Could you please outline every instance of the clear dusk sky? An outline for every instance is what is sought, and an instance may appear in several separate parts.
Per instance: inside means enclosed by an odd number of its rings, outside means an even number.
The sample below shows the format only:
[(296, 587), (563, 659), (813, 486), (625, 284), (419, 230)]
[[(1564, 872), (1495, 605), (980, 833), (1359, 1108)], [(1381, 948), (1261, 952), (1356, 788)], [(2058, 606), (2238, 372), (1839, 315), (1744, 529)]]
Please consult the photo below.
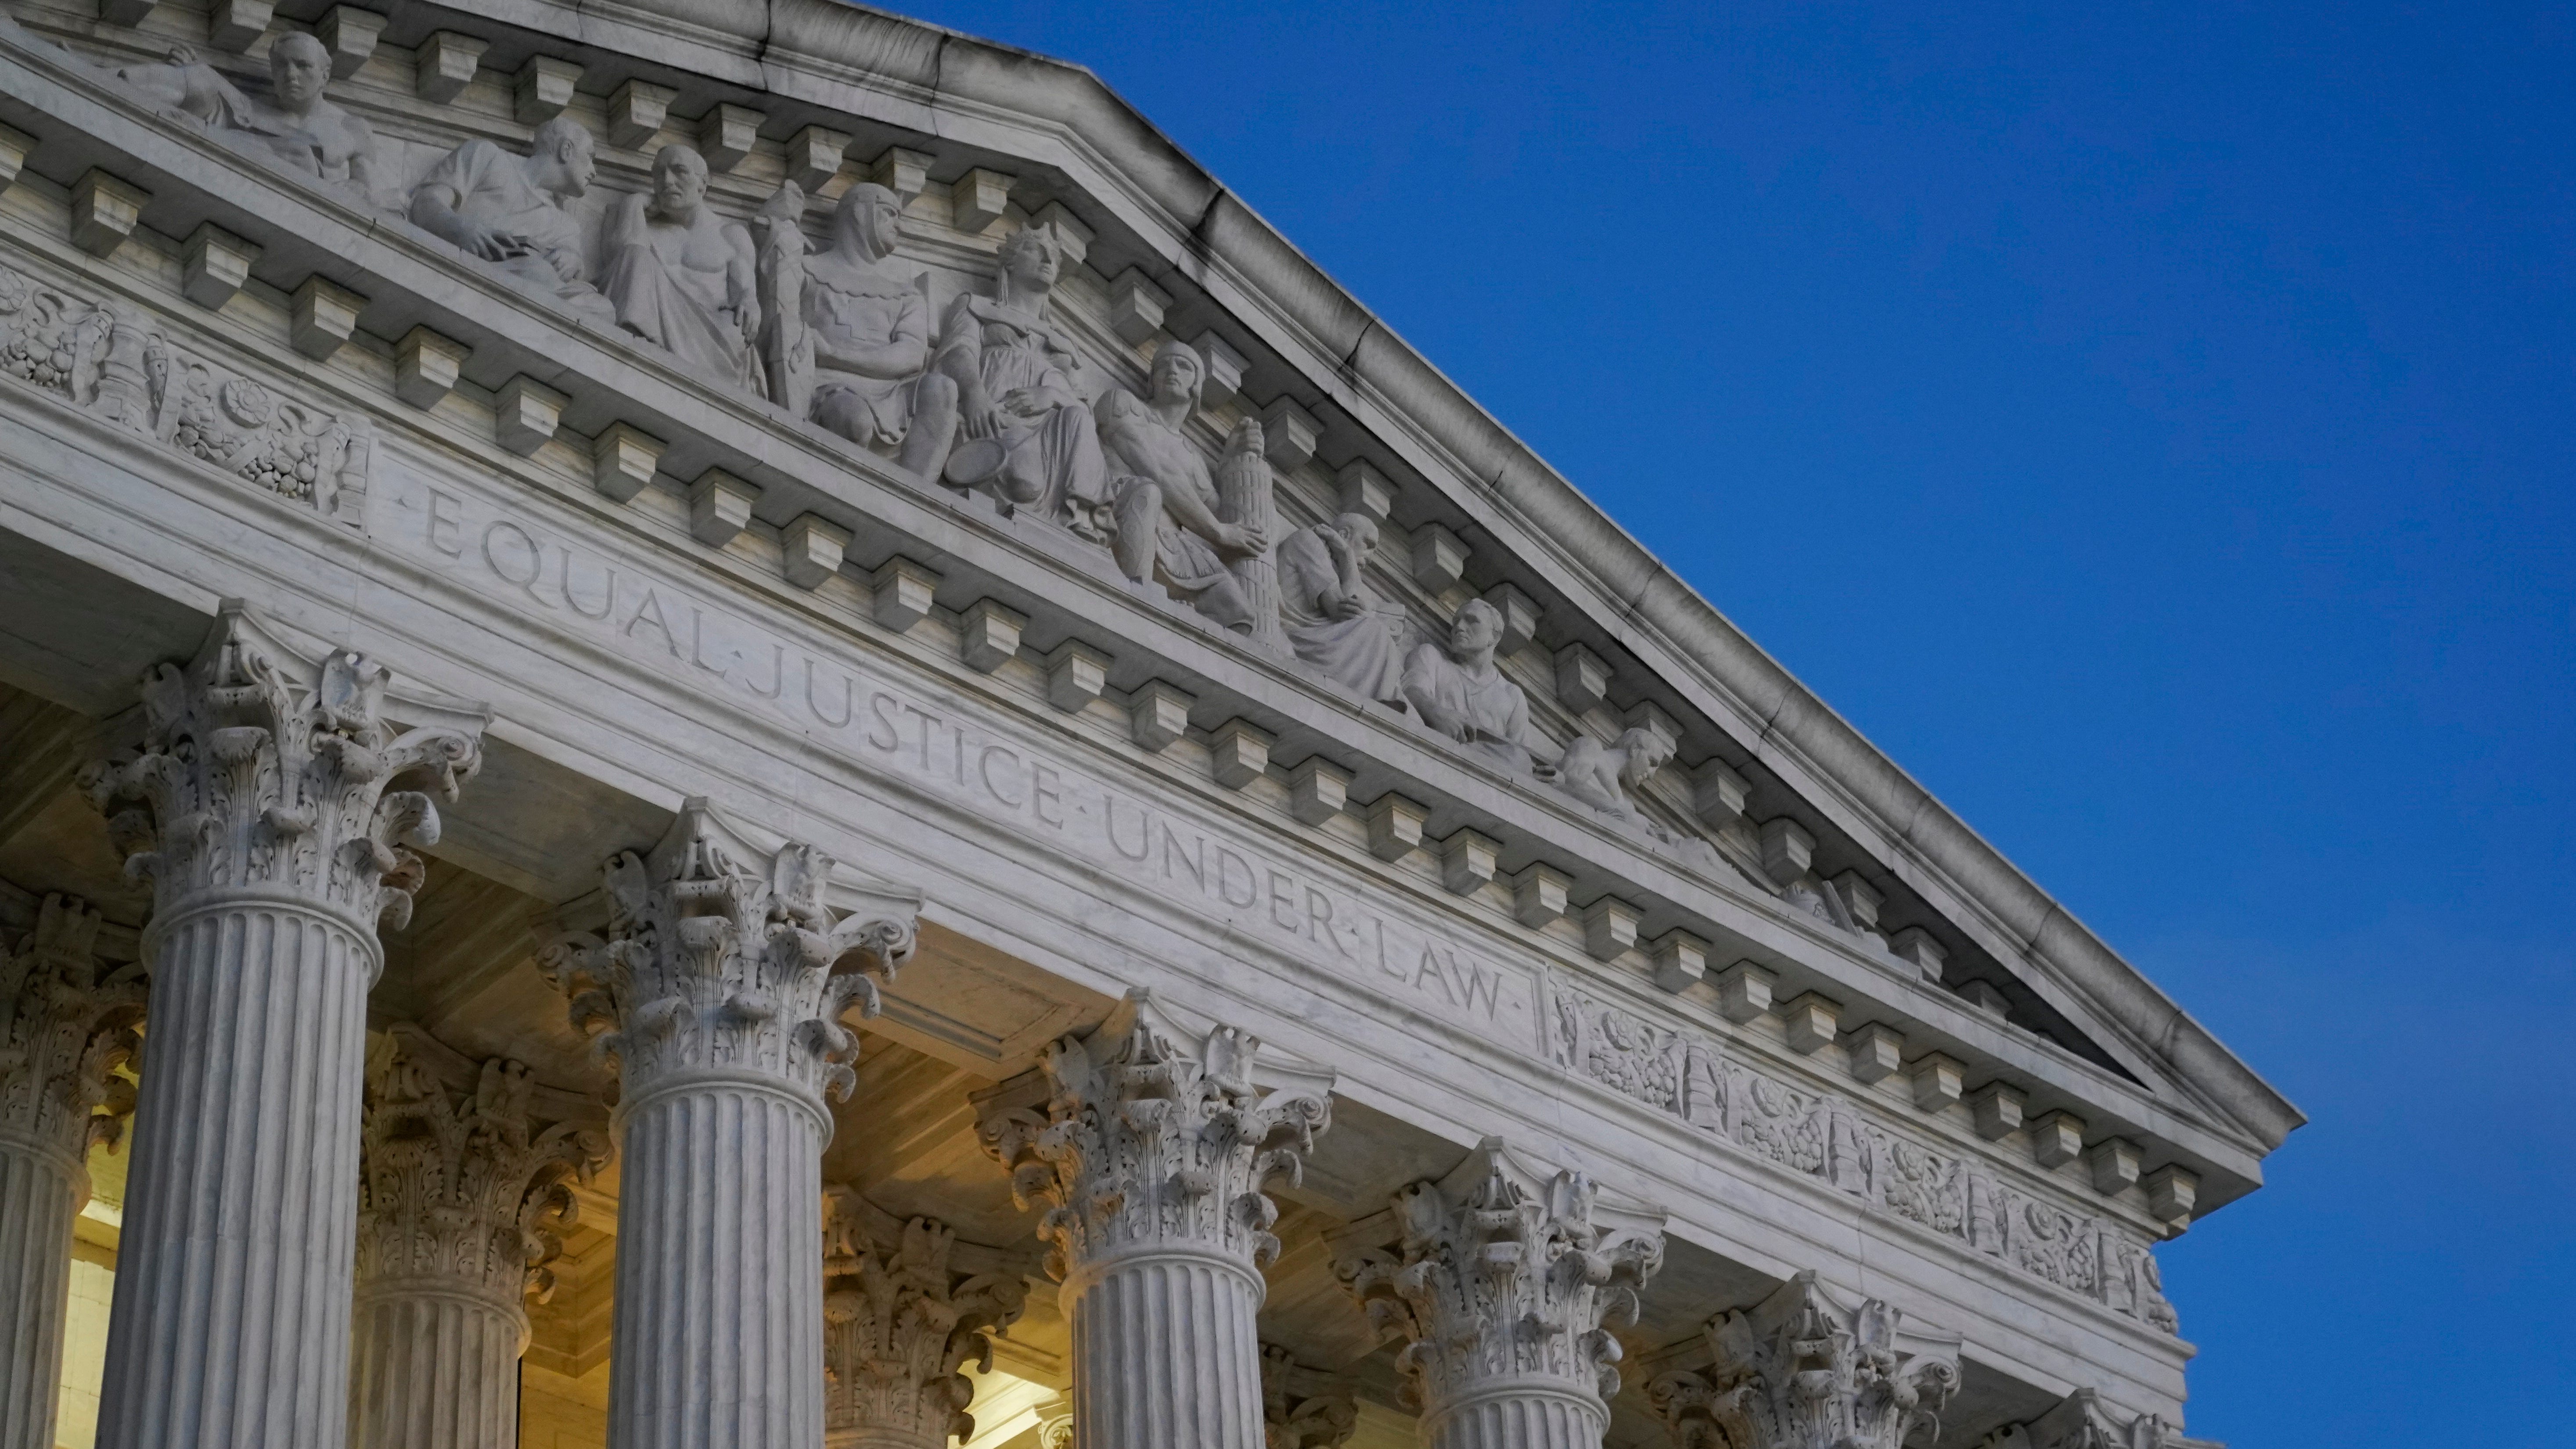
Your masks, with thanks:
[(2576, 1127), (2565, 1038), (2576, 1017), (2576, 827), (2576, 8), (2477, 5), (1170, 4), (899, 0), (896, 9), (1088, 65), (2302, 1107), (2314, 1120), (2269, 1161), (2270, 1185), (2162, 1250), (2195, 1363), (2190, 1430), (2239, 1446), (2576, 1446)]

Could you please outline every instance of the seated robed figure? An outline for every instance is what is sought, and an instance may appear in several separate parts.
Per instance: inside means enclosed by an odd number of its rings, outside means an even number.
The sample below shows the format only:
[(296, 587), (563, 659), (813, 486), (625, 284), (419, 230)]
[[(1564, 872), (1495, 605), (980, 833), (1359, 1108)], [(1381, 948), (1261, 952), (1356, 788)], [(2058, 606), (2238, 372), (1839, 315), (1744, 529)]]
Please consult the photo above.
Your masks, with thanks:
[(589, 280), (584, 227), (569, 205), (587, 193), (597, 172), (595, 139), (587, 128), (569, 116), (557, 116), (535, 128), (528, 157), (515, 156), (484, 138), (469, 140), (435, 163), (413, 188), (407, 213), (414, 224), (444, 239), (523, 286), (601, 325), (614, 324), (616, 311)]
[(1002, 244), (994, 296), (961, 295), (949, 306), (941, 330), (934, 366), (957, 387), (958, 441), (944, 464), (944, 480), (958, 488), (983, 488), (1011, 507), (1028, 509), (1098, 542), (1107, 540), (1103, 458), (1087, 400), (1075, 381), (1082, 364), (1071, 337), (1057, 328), (1047, 304), (1063, 267), (1063, 243), (1049, 226), (1031, 226), (1014, 233)]
[(1281, 542), (1275, 554), (1282, 626), (1298, 658), (1319, 672), (1363, 696), (1401, 710), (1405, 707), (1402, 657), (1394, 622), (1381, 610), (1378, 598), (1363, 578), (1362, 566), (1378, 544), (1378, 528), (1366, 514), (1347, 513), (1293, 532)]
[(1510, 773), (1531, 774), (1542, 764), (1552, 767), (1560, 751), (1532, 731), (1525, 693), (1498, 670), (1494, 658), (1504, 630), (1500, 611), (1482, 599), (1470, 599), (1458, 612), (1447, 644), (1427, 641), (1417, 645), (1405, 662), (1402, 691), (1426, 724)]
[[(1150, 371), (1146, 398), (1116, 388), (1103, 395), (1096, 409), (1102, 447), (1112, 466), (1115, 527), (1113, 554), (1126, 577), (1137, 582), (1154, 579), (1224, 628), (1248, 633), (1256, 623), (1252, 603), (1229, 565), (1234, 560), (1260, 554), (1270, 542), (1259, 527), (1220, 517), (1218, 489), (1205, 458), (1182, 429), (1199, 408), (1206, 366), (1194, 348), (1169, 340), (1157, 352)], [(1259, 457), (1263, 442), (1258, 421), (1247, 419), (1228, 436), (1225, 458)]]
[(804, 259), (801, 307), (815, 377), (808, 411), (813, 422), (869, 448), (896, 449), (901, 465), (924, 476), (939, 476), (956, 431), (959, 388), (952, 376), (930, 370), (932, 329), (926, 276), (894, 259), (900, 202), (891, 189), (862, 182), (844, 192), (836, 205), (830, 246)]
[(663, 349), (686, 370), (709, 382), (763, 392), (766, 384), (754, 345), (760, 322), (753, 242), (745, 226), (725, 220), (706, 203), (708, 164), (694, 148), (676, 143), (662, 148), (653, 159), (651, 194), (624, 196), (609, 216), (602, 244), (606, 260), (600, 285), (623, 329)]

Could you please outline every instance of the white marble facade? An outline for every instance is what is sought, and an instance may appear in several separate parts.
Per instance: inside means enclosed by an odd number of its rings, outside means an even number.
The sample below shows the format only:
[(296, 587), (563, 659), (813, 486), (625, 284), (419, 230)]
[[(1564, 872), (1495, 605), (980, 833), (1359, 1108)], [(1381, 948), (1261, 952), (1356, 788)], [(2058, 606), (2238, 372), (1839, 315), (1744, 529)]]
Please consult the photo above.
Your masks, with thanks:
[(0, 1242), (0, 1449), (487, 1449), (491, 1446), (1448, 1449), (2182, 1446), (2188, 1358), (2153, 1245), (2250, 1190), (2299, 1113), (1083, 71), (837, 2), (0, 0)]

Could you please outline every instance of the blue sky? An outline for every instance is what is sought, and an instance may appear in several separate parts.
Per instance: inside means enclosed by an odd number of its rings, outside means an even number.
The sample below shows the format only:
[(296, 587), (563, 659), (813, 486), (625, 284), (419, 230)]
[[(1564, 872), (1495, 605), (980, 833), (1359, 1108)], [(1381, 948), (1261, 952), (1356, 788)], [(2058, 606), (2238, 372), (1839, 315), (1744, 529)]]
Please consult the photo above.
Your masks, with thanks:
[(2192, 1431), (2250, 1448), (2345, 1444), (2574, 1445), (2576, 1138), (2562, 1039), (2576, 1008), (2567, 875), (2576, 862), (2576, 185), (2576, 10), (2490, 6), (1397, 5), (1236, 7), (905, 0), (904, 10), (1089, 65), (2301, 1105), (2315, 1121), (2271, 1161), (2272, 1185), (2165, 1249), (2166, 1276), (2194, 1341)]

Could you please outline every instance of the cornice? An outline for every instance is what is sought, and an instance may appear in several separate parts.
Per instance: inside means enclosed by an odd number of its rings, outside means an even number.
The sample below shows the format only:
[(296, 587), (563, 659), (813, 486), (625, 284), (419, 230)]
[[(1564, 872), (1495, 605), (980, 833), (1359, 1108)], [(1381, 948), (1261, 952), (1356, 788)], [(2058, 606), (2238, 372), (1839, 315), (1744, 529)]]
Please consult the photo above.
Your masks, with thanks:
[[(932, 560), (1016, 603), (1045, 602), (1072, 633), (1116, 635), (1226, 704), (1328, 754), (1360, 757), (1363, 784), (1401, 783), (1459, 824), (1497, 813), (1530, 840), (1574, 845), (1589, 885), (1644, 899), (1650, 926), (1676, 924), (1758, 946), (1859, 1004), (1860, 1014), (1921, 1025), (1942, 1048), (2079, 1088), (2114, 1112), (2101, 1125), (2207, 1144), (2184, 1152), (2214, 1177), (2251, 1187), (2254, 1157), (2280, 1139), (2227, 1094), (2227, 1069), (2244, 1070), (2211, 1041), (2213, 1068), (2185, 1078), (2251, 1141), (2219, 1122), (2188, 1126), (2165, 1104), (2089, 1064), (2031, 1049), (1958, 1003), (1904, 984), (1873, 952), (1780, 911), (1757, 893), (1685, 874), (1548, 793), (1500, 780), (1290, 672), (1215, 645), (1201, 628), (1104, 586), (1099, 575), (986, 511), (962, 508), (861, 451), (791, 426), (762, 406), (711, 391), (649, 355), (587, 334), (417, 236), (274, 177), (220, 147), (20, 69), (27, 98), (53, 85), (77, 128), (114, 146), (176, 205), (271, 239), (293, 259), (368, 293), (370, 325), (392, 334), (426, 317), (473, 340), (477, 375), (527, 373), (576, 391), (573, 425), (616, 416), (672, 437), (671, 472), (720, 461), (771, 489), (764, 513), (822, 512), (930, 545)], [(1705, 714), (1860, 839), (1905, 843), (1880, 855), (1902, 879), (1911, 864), (1931, 901), (1966, 881), (1962, 926), (2026, 957), (2082, 959), (2088, 943), (2118, 969), (2093, 981), (2073, 972), (2059, 998), (2107, 1008), (2140, 1045), (2173, 1062), (2193, 1058), (2188, 1020), (1665, 571), (1616, 528), (1085, 72), (897, 19), (812, 0), (772, 5), (747, 84), (823, 75), (948, 134), (947, 119), (1046, 130), (1106, 178), (1114, 199), (1163, 214), (1206, 198), (1188, 232), (1161, 226), (1170, 265), (1240, 299), (1250, 325), (1287, 356), (1305, 352), (1346, 412), (1416, 446), (1423, 474), (1574, 598)], [(533, 29), (677, 63), (706, 61), (714, 29), (636, 39), (631, 8), (521, 3), (491, 12)], [(356, 393), (342, 369), (295, 365), (308, 380)], [(886, 55), (911, 56), (915, 71), (872, 69)], [(528, 466), (486, 446), (474, 450), (515, 472)], [(1345, 336), (1350, 342), (1337, 367), (1320, 365)], [(391, 426), (401, 415), (365, 396)], [(891, 41), (934, 35), (909, 51)], [(1623, 593), (1603, 580), (1641, 579)]]

